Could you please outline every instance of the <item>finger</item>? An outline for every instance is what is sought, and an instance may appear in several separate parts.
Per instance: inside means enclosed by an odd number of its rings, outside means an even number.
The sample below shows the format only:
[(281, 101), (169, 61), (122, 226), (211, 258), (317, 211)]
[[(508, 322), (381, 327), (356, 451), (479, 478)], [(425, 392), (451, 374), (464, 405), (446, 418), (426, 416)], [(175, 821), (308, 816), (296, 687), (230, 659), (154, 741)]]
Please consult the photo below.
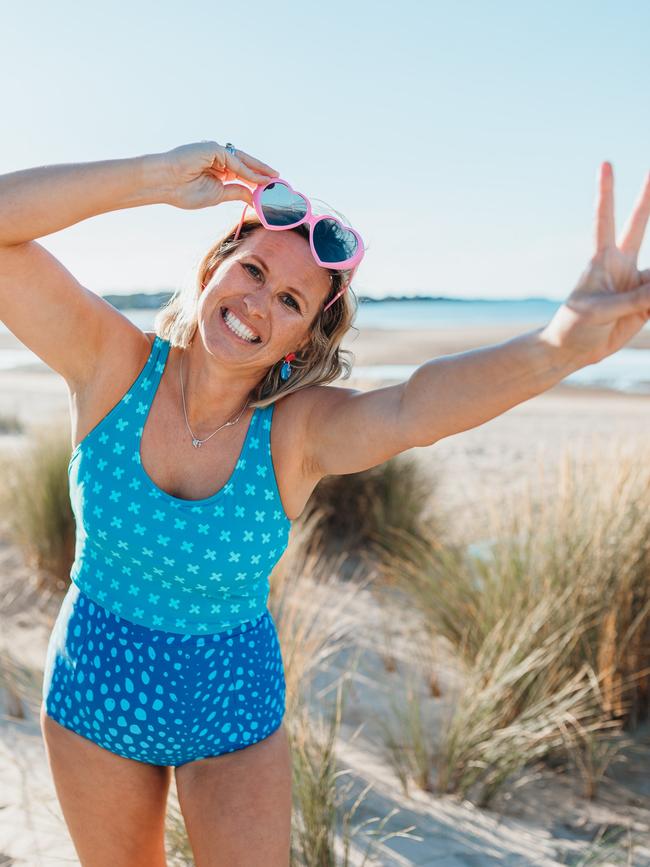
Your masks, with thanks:
[(266, 184), (269, 180), (269, 176), (250, 168), (236, 155), (228, 154), (227, 161), (227, 166), (235, 175), (243, 180), (247, 180), (257, 184)]
[[(220, 181), (232, 180), (238, 178), (252, 182), (256, 184), (267, 184), (270, 177), (247, 167), (239, 157), (239, 151), (233, 153), (218, 145), (220, 152), (213, 160), (208, 172), (215, 175)], [(216, 165), (217, 161), (221, 161), (223, 165)]]
[[(268, 183), (270, 175), (248, 165), (245, 159), (254, 159), (236, 149), (235, 153), (226, 152), (226, 166), (235, 172), (240, 178), (252, 181), (256, 183)], [(273, 171), (267, 166), (268, 171)]]
[(212, 168), (207, 171), (213, 175), (219, 180), (223, 182), (226, 181), (231, 181), (237, 179), (237, 173), (233, 171), (226, 166), (222, 168)]
[(603, 162), (600, 167), (598, 200), (596, 218), (596, 230), (595, 234), (596, 254), (600, 253), (606, 249), (615, 246), (614, 196), (613, 195), (613, 170), (610, 162)]
[(633, 211), (623, 232), (619, 246), (621, 251), (634, 257), (635, 262), (638, 256), (650, 215), (650, 171), (646, 177), (644, 186), (635, 204)]
[(234, 182), (232, 183), (224, 183), (221, 201), (233, 201), (238, 200), (243, 201), (251, 205), (253, 204), (252, 193), (249, 188), (243, 185)]
[(279, 176), (279, 172), (277, 170), (273, 169), (265, 163), (253, 157), (247, 153), (238, 149), (237, 154), (240, 158), (249, 168), (270, 176)]
[(599, 302), (601, 308), (606, 309), (616, 318), (644, 312), (650, 308), (650, 283), (645, 283), (632, 290), (603, 297)]

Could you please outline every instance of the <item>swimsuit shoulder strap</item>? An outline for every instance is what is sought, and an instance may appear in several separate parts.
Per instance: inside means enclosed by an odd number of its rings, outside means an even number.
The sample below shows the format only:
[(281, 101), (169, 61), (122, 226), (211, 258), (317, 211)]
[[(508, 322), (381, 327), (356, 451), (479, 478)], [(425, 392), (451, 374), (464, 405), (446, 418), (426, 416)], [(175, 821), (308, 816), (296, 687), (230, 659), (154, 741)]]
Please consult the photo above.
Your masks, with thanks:
[(149, 357), (138, 379), (138, 383), (135, 392), (135, 411), (140, 414), (145, 413), (155, 394), (164, 370), (167, 357), (170, 350), (170, 342), (156, 335), (154, 338)]
[(270, 460), (271, 458), (271, 432), (275, 402), (268, 406), (260, 409), (260, 420), (259, 429), (262, 449), (265, 456)]

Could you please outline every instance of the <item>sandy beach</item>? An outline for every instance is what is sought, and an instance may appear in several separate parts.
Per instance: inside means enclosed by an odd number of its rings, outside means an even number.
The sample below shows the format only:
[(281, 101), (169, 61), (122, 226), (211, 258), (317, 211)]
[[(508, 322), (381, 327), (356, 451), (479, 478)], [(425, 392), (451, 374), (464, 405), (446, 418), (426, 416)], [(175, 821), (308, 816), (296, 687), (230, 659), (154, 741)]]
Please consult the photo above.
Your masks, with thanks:
[[(474, 542), (487, 531), (486, 505), (496, 498), (517, 494), (537, 479), (540, 466), (554, 467), (564, 448), (577, 453), (597, 442), (605, 446), (619, 438), (646, 437), (650, 427), (650, 396), (627, 395), (605, 389), (586, 389), (561, 383), (486, 423), (424, 448), (409, 451), (435, 479), (435, 510), (444, 512), (458, 535)], [(650, 838), (650, 791), (636, 797), (636, 807), (621, 800), (613, 789), (594, 805), (581, 800), (570, 783), (548, 780), (546, 786), (521, 797), (505, 816), (421, 794), (409, 801), (400, 797), (390, 772), (362, 743), (340, 745), (344, 762), (376, 785), (370, 805), (385, 814), (390, 806), (401, 805), (400, 828), (417, 819), (418, 829), (427, 835), (424, 843), (404, 843), (399, 856), (386, 856), (385, 864), (479, 865), (501, 862), (514, 865), (560, 864), (559, 850), (577, 853), (581, 826), (607, 823), (620, 825), (630, 819)], [(62, 821), (47, 767), (37, 719), (16, 720), (7, 716), (7, 697), (0, 691), (0, 864), (57, 865), (78, 863)], [(405, 363), (418, 364), (433, 358), (497, 343), (529, 330), (527, 326), (383, 331), (374, 328), (349, 335), (342, 346), (353, 351), (358, 365)], [(30, 591), (30, 577), (15, 550), (3, 541), (0, 548), (1, 646), (41, 674), (51, 622), (57, 611), (56, 600), (39, 604)], [(0, 372), (0, 416), (16, 414), (27, 426), (56, 422), (68, 424), (68, 391), (61, 377), (44, 367)], [(380, 678), (379, 647), (376, 642), (344, 723), (344, 732), (377, 713), (377, 690), (373, 688), (373, 670)], [(372, 596), (360, 594), (355, 609), (360, 629), (373, 633), (378, 614)], [(382, 386), (382, 380), (365, 381), (355, 376), (336, 385), (365, 389)], [(19, 448), (24, 437), (4, 433), (0, 438), (0, 450)], [(650, 348), (650, 333), (645, 331), (629, 344), (630, 348)], [(13, 335), (0, 335), (0, 349), (22, 348)], [(650, 760), (647, 755), (631, 773), (649, 778)], [(650, 864), (650, 846), (635, 853), (634, 865)], [(404, 659), (413, 652), (404, 646)], [(392, 689), (384, 684), (378, 693)]]

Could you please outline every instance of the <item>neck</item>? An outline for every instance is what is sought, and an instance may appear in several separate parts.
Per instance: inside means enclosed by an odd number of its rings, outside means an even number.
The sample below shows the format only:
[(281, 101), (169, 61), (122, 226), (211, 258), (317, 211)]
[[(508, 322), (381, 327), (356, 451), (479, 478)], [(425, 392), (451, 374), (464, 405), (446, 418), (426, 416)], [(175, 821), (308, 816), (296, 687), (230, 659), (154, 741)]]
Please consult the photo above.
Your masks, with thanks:
[[(178, 394), (182, 409), (183, 395), (188, 422), (192, 430), (197, 437), (210, 434), (214, 429), (228, 421), (234, 421), (239, 415), (239, 422), (244, 421), (251, 412), (245, 407), (250, 398), (250, 390), (259, 382), (259, 377), (246, 379), (245, 375), (235, 378), (232, 372), (220, 365), (199, 345), (195, 339), (187, 349), (175, 348), (174, 392)], [(181, 390), (181, 373), (183, 386)]]

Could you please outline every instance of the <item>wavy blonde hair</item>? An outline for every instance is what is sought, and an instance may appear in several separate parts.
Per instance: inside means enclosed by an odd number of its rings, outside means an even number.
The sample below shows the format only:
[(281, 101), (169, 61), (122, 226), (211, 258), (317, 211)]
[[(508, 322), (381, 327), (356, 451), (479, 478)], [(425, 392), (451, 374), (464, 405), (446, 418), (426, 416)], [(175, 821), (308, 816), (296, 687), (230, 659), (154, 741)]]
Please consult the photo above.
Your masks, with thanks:
[[(344, 280), (349, 280), (351, 272), (327, 269), (330, 276), (330, 292), (310, 325), (311, 340), (297, 354), (296, 359), (291, 362), (291, 376), (285, 381), (281, 379), (280, 372), (284, 359), (279, 359), (251, 391), (248, 404), (253, 407), (266, 407), (281, 397), (308, 386), (329, 383), (339, 378), (346, 379), (350, 377), (354, 355), (351, 351), (339, 348), (343, 337), (352, 325), (359, 304), (350, 286), (325, 313), (322, 309), (342, 287)], [(177, 290), (155, 316), (154, 331), (160, 338), (168, 340), (172, 346), (187, 348), (194, 336), (198, 325), (197, 309), (200, 295), (219, 265), (241, 245), (244, 239), (263, 226), (255, 215), (244, 220), (239, 238), (235, 240), (236, 226), (230, 230), (210, 248), (199, 264), (196, 287)], [(296, 232), (309, 241), (308, 226), (301, 225), (288, 230)]]

